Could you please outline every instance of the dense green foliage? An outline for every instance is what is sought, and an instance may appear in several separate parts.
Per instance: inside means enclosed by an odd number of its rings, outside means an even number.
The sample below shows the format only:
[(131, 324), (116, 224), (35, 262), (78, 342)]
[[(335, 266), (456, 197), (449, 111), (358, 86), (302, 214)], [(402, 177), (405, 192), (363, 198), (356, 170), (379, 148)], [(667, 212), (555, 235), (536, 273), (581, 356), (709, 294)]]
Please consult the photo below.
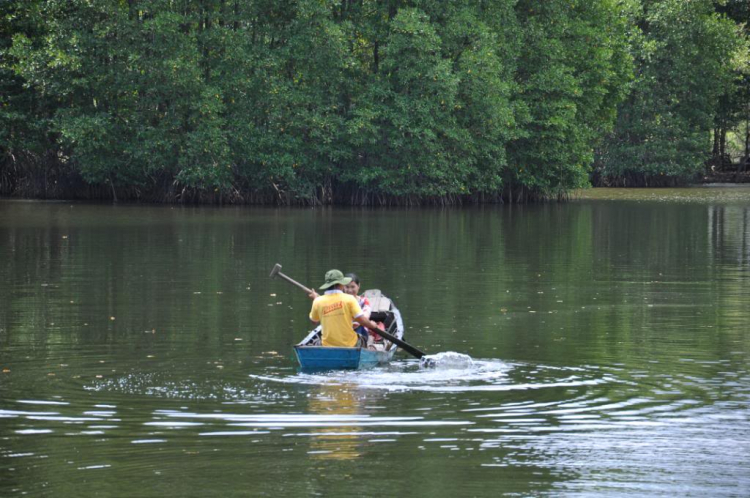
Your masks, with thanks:
[(615, 130), (599, 150), (598, 172), (605, 182), (635, 185), (664, 184), (688, 180), (701, 172), (712, 151), (711, 135), (722, 101), (741, 91), (742, 87), (737, 77), (739, 65), (732, 59), (745, 49), (736, 23), (717, 12), (713, 0), (643, 0), (632, 4), (629, 12), (632, 29), (630, 46), (635, 60), (636, 76), (627, 100), (620, 106)]
[[(735, 56), (734, 64), (735, 79), (732, 86), (721, 96), (717, 113), (714, 122), (714, 131), (713, 166), (722, 168), (726, 166), (729, 159), (731, 167), (732, 153), (739, 158), (737, 165), (744, 169), (750, 169), (750, 50), (738, 50)], [(742, 32), (741, 36), (745, 41), (750, 40), (750, 2), (733, 0), (718, 6), (718, 11), (737, 23)], [(735, 142), (734, 147), (728, 144), (733, 135)]]
[[(632, 164), (650, 174), (683, 155), (667, 173), (680, 174), (704, 152), (719, 98), (732, 85), (728, 59), (740, 46), (732, 22), (717, 17), (710, 2), (644, 1), (625, 9), (613, 0), (386, 1), (348, 0), (249, 1), (225, 0), (31, 0), (2, 3), (0, 15), (0, 193), (49, 197), (101, 197), (240, 202), (318, 203), (445, 202), (502, 198), (515, 200), (561, 195), (587, 184), (595, 149), (613, 129), (619, 103), (627, 102), (601, 158), (605, 174), (622, 175)], [(631, 157), (656, 146), (658, 153), (645, 165)], [(675, 16), (684, 20), (685, 30), (674, 29)], [(631, 88), (634, 59), (638, 76)], [(653, 137), (671, 146), (660, 148)]]

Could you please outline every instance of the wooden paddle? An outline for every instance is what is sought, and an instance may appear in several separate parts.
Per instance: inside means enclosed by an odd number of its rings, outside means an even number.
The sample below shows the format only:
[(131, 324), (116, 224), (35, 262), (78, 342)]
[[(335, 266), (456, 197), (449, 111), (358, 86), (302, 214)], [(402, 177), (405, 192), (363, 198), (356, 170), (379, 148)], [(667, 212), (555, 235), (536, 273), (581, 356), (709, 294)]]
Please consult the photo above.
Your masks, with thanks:
[(419, 359), (420, 359), (427, 354), (417, 348), (409, 344), (395, 336), (390, 334), (391, 329), (396, 325), (395, 317), (387, 332), (379, 329), (372, 329), (373, 333), (374, 333), (396, 344), (404, 350)]
[(274, 278), (278, 276), (290, 283), (300, 288), (305, 291), (309, 296), (313, 291), (305, 286), (296, 281), (284, 274), (280, 272), (282, 267), (280, 264), (276, 264), (272, 270), (270, 274), (270, 278)]
[[(396, 344), (405, 351), (419, 359), (426, 355), (426, 353), (398, 338), (390, 334), (392, 328), (396, 323), (395, 317), (388, 330), (388, 332), (382, 331), (379, 329), (372, 329), (373, 332)], [(305, 291), (309, 296), (313, 291), (296, 281), (282, 273), (280, 271), (282, 267), (280, 264), (276, 264), (270, 274), (270, 278), (274, 278), (277, 276)]]

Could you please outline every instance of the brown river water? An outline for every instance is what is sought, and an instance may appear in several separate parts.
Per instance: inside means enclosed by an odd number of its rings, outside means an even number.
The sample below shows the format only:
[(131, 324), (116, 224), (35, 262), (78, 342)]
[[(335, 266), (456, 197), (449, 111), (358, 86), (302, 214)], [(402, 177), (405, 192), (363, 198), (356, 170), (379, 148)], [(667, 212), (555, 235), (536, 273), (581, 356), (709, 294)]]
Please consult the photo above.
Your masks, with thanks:
[[(303, 209), (189, 207), (0, 201), (0, 497), (171, 496), (749, 496), (750, 487), (750, 188), (717, 186), (686, 189), (587, 190), (568, 203), (440, 209)], [(358, 272), (365, 288), (379, 288), (399, 305), (406, 327), (406, 340), (432, 355), (453, 352), (471, 356), (471, 363), (444, 362), (429, 370), (401, 351), (390, 365), (366, 371), (307, 373), (298, 371), (291, 348), (307, 331), (310, 300), (297, 288), (267, 276), (277, 262), (289, 276), (309, 286), (320, 286), (328, 268)]]

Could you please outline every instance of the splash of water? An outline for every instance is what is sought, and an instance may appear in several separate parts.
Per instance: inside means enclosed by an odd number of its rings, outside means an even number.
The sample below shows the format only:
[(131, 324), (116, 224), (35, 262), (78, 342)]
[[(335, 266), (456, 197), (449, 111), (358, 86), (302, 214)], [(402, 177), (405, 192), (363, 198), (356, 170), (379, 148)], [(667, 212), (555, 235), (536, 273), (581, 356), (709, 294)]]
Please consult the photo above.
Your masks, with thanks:
[(450, 351), (424, 356), (420, 360), (420, 368), (429, 368), (440, 369), (459, 370), (472, 369), (474, 366), (474, 362), (471, 357), (465, 354)]

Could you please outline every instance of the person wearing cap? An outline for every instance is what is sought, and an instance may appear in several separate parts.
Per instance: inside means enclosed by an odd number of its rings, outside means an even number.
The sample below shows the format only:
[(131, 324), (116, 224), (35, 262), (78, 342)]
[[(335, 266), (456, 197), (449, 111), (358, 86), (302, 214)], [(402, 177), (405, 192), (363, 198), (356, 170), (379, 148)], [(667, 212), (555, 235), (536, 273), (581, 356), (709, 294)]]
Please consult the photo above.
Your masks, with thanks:
[(319, 295), (314, 291), (309, 295), (313, 300), (311, 311), (309, 316), (312, 321), (322, 325), (322, 346), (348, 347), (367, 346), (360, 342), (359, 335), (352, 329), (352, 321), (371, 329), (376, 329), (377, 325), (365, 316), (356, 298), (344, 292), (345, 286), (351, 282), (351, 278), (345, 277), (341, 271), (334, 269), (325, 273), (325, 283), (319, 288), (325, 291), (323, 295)]

